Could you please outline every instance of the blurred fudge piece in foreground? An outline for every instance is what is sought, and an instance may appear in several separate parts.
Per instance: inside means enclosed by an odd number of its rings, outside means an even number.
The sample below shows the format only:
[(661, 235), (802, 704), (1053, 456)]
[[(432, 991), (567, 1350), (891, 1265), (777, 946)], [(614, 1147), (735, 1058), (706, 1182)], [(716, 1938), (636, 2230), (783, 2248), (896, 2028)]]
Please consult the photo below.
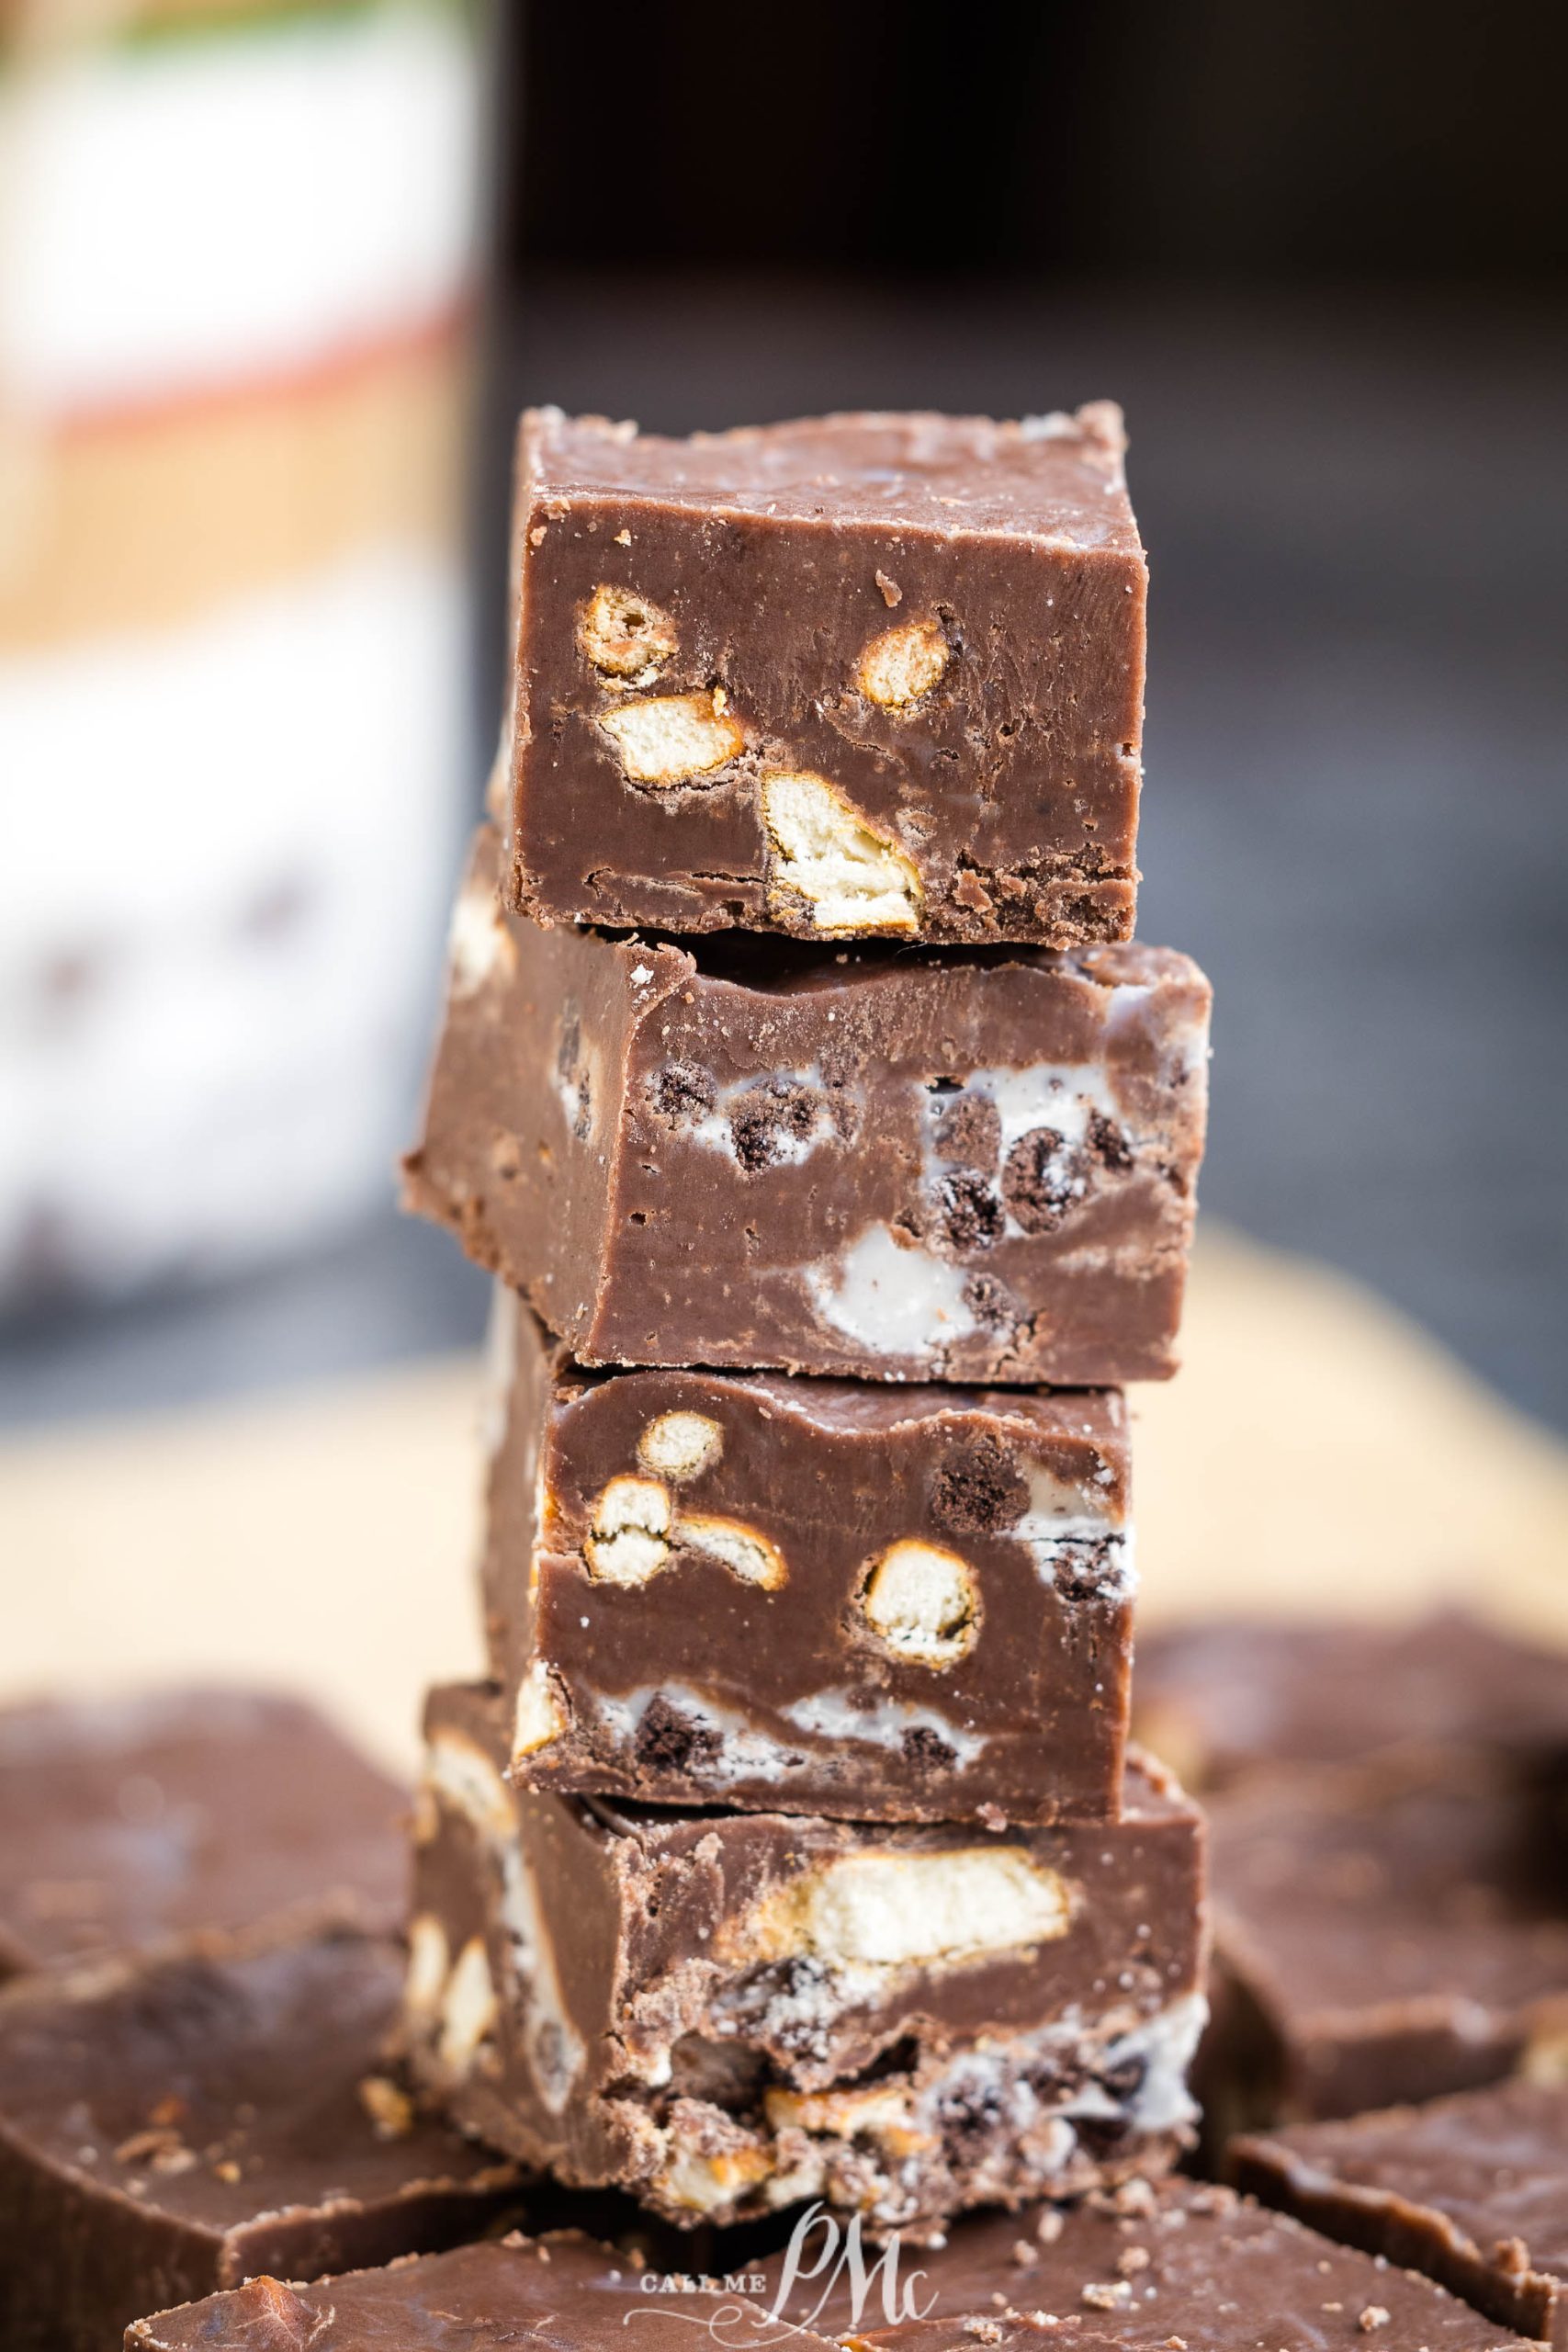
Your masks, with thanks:
[(885, 2310), (883, 2277), (857, 2302), (849, 2265), (829, 2285), (818, 2224), (796, 2253), (770, 2260), (768, 2303), (798, 2323), (884, 2352), (1041, 2352), (1046, 2347), (1126, 2347), (1126, 2352), (1272, 2352), (1279, 2346), (1322, 2352), (1381, 2343), (1404, 2352), (1504, 2352), (1519, 2341), (1427, 2279), (1334, 2243), (1230, 2191), (1177, 2180), (1156, 2185), (1136, 2178), (1111, 2193), (1093, 2193), (1077, 2208), (974, 2218), (955, 2225), (941, 2250), (901, 2250), (898, 2285), (923, 2316), (896, 2318)]
[(392, 1942), (337, 1931), (305, 1940), (108, 1961), (19, 1980), (0, 1996), (0, 2336), (9, 2352), (102, 2352), (139, 2313), (271, 2270), (297, 2278), (448, 2245), (478, 2233), (518, 2200), (515, 2170), (437, 2124), (419, 2119), (381, 2057), (403, 1982), (402, 1951)]
[(333, 1916), (390, 1933), (402, 1920), (405, 1866), (400, 1831), (406, 1796), (310, 1707), (293, 1700), (236, 1690), (171, 1690), (144, 1697), (34, 1702), (0, 1711), (0, 1976), (107, 1950), (150, 1946), (197, 1931), (231, 1932), (282, 1919)]
[(1568, 1757), (1568, 1656), (1512, 1638), (1459, 1611), (1443, 1611), (1409, 1622), (1303, 1622), (1231, 1617), (1149, 1631), (1140, 1641), (1134, 1699), (1139, 1736), (1172, 1762), (1190, 1788), (1220, 1788), (1249, 1772), (1276, 1766), (1449, 1763), (1466, 1749), (1516, 1760), (1528, 1770)]
[[(712, 2339), (733, 2352), (768, 2352), (784, 2339), (761, 2306), (738, 2294), (659, 2282), (658, 2277), (572, 2230), (533, 2240), (515, 2235), (297, 2288), (270, 2278), (253, 2278), (243, 2289), (145, 2318), (125, 2335), (126, 2352), (599, 2352), (605, 2344), (624, 2342), (653, 2352), (687, 2352), (708, 2338), (710, 2322), (723, 2318)], [(828, 2340), (802, 2328), (788, 2333), (800, 2352), (836, 2352)]]
[(1153, 1765), (1134, 1764), (1117, 1823), (1026, 1829), (848, 1823), (805, 1816), (663, 1811), (507, 1787), (511, 1731), (495, 1690), (457, 1686), (433, 1693), (427, 1708), (428, 1778), (421, 1792), (406, 2030), (415, 2072), (462, 2127), (574, 2186), (615, 2185), (682, 2225), (745, 2219), (812, 2198), (861, 2213), (873, 2230), (931, 2232), (964, 2206), (1077, 2189), (1168, 2163), (1190, 2134), (1186, 2070), (1202, 2018), (1201, 1832), (1196, 1812)]
[(1324, 1770), (1261, 1779), (1208, 1802), (1214, 1911), (1213, 2017), (1199, 2065), (1207, 2129), (1221, 2139), (1236, 2126), (1348, 2114), (1481, 2086), (1528, 2064), (1551, 2064), (1568, 2045), (1568, 1926), (1559, 1836), (1507, 1774), (1481, 1767), (1421, 1779)]
[(884, 1380), (1111, 1385), (1172, 1373), (1204, 1133), (1210, 988), (1196, 966), (1176, 952), (1134, 944), (1059, 954), (1031, 947), (908, 956), (874, 944), (833, 951), (751, 936), (677, 945), (541, 927), (497, 910), (493, 837), (481, 831), (456, 919), (449, 996), (421, 1143), (407, 1163), (409, 1204), (453, 1228), (469, 1253), (526, 1295), (546, 1323), (588, 1363), (763, 1367)]
[(507, 1694), (514, 1777), (544, 1786), (677, 1804), (709, 1804), (872, 1819), (1114, 1819), (1122, 1782), (1134, 1597), (1124, 1405), (1117, 1392), (977, 1390), (677, 1370), (584, 1372), (514, 1295), (498, 1286), (492, 1340), (495, 1386), (484, 1581), (493, 1668)]
[(514, 539), (516, 623), (506, 800), (512, 903), (538, 920), (699, 932), (732, 926), (824, 938), (874, 933), (945, 943), (1017, 940), (1062, 946), (1128, 937), (1134, 913), (1146, 565), (1125, 491), (1121, 412), (1102, 402), (1017, 424), (923, 414), (840, 416), (671, 440), (546, 409), (523, 419)]
[(565, 2233), (533, 2242), (513, 2238), (297, 2290), (263, 2278), (236, 2292), (145, 2320), (126, 2335), (127, 2352), (500, 2352), (500, 2346), (538, 2346), (538, 2352), (590, 2352), (624, 2335), (658, 2352), (678, 2352), (707, 2335), (737, 2352), (795, 2343), (808, 2352), (848, 2339), (886, 2352), (1039, 2352), (1048, 2345), (1071, 2352), (1244, 2352), (1285, 2345), (1338, 2352), (1380, 2342), (1406, 2352), (1520, 2352), (1523, 2344), (1426, 2279), (1331, 2243), (1225, 2190), (1139, 2181), (1066, 2214), (1057, 2208), (957, 2224), (942, 2252), (905, 2251), (855, 2287), (840, 2238), (824, 2243), (820, 2221), (797, 2242), (797, 2267), (775, 2256), (725, 2293), (630, 2268), (610, 2250)]
[(1337, 2240), (1418, 2268), (1500, 2324), (1559, 2347), (1568, 2346), (1568, 2087), (1560, 2080), (1540, 2084), (1517, 2080), (1455, 2098), (1235, 2141), (1228, 2154), (1238, 2185)]

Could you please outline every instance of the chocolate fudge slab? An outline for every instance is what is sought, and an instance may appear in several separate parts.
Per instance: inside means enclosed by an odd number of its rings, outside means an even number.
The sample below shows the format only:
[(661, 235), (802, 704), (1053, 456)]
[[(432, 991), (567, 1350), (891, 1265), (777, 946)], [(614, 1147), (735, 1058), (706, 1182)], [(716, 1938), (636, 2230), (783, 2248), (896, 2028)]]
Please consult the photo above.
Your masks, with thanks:
[(26, 1704), (0, 1711), (0, 1976), (112, 1949), (149, 1947), (197, 1930), (220, 1933), (331, 1915), (389, 1934), (400, 1924), (405, 1891), (404, 1794), (310, 1707), (289, 1699), (218, 1688)]
[(342, 1932), (241, 1950), (102, 1961), (19, 1980), (0, 1996), (0, 2335), (8, 2352), (101, 2352), (138, 2314), (272, 2270), (297, 2278), (447, 2245), (479, 2233), (519, 2200), (516, 2170), (416, 2112), (386, 2067), (381, 2050), (395, 2021), (403, 1973), (400, 1946)]
[(1238, 2185), (1332, 2237), (1421, 2270), (1503, 2325), (1558, 2347), (1568, 2346), (1568, 2086), (1518, 2080), (1452, 2098), (1235, 2141), (1229, 2156)]
[(1019, 1829), (849, 1823), (806, 1816), (668, 1811), (506, 1787), (509, 1731), (497, 1692), (466, 1686), (431, 1694), (428, 1774), (420, 1806), (406, 2029), (415, 2071), (464, 2128), (577, 2187), (615, 2185), (677, 2223), (728, 2222), (814, 2198), (862, 2213), (870, 2228), (929, 2230), (963, 2205), (1075, 2189), (1170, 2159), (1189, 2132), (1185, 2066), (1202, 2018), (1201, 1828), (1196, 1813), (1152, 1765), (1132, 1766), (1117, 1824)]
[(1111, 2194), (1094, 2194), (1075, 2210), (973, 2218), (955, 2224), (943, 2248), (901, 2258), (899, 2285), (923, 2316), (889, 2322), (883, 2316), (881, 2277), (857, 2308), (852, 2273), (842, 2269), (823, 2296), (829, 2270), (806, 2276), (821, 2251), (816, 2243), (803, 2248), (796, 2278), (786, 2278), (787, 2256), (769, 2265), (775, 2307), (802, 2323), (883, 2352), (1041, 2352), (1043, 2346), (1123, 2347), (1122, 2352), (1326, 2352), (1380, 2343), (1395, 2352), (1506, 2352), (1522, 2341), (1417, 2274), (1336, 2244), (1227, 2189), (1172, 2180), (1156, 2187), (1138, 2179)]
[(455, 1230), (469, 1253), (523, 1294), (586, 1363), (770, 1368), (865, 1379), (1106, 1386), (1172, 1372), (1204, 1125), (1209, 986), (1188, 958), (1145, 946), (931, 953), (915, 959), (873, 944), (831, 951), (749, 937), (682, 947), (539, 926), (499, 912), (493, 891), (493, 839), (482, 835), (457, 914), (450, 996), (420, 1147), (408, 1161), (408, 1203)]
[(972, 1391), (686, 1371), (584, 1372), (513, 1294), (498, 1287), (494, 1326), (499, 1443), (490, 1461), (484, 1583), (494, 1670), (508, 1694), (513, 1779), (669, 1804), (705, 1804), (879, 1819), (1113, 1819), (1121, 1797), (1134, 1602), (1125, 1412), (1117, 1392)]
[[(712, 2339), (739, 2352), (753, 2344), (763, 2352), (782, 2339), (764, 2310), (739, 2293), (672, 2289), (580, 2233), (564, 2232), (532, 2240), (514, 2235), (297, 2288), (271, 2278), (141, 2320), (125, 2334), (126, 2352), (600, 2352), (607, 2343), (625, 2341), (654, 2352), (691, 2352), (721, 2311), (725, 2320)], [(830, 2352), (827, 2340), (804, 2328), (789, 2336), (804, 2352)]]
[(1568, 2034), (1568, 1921), (1558, 1839), (1543, 1837), (1540, 1815), (1506, 1775), (1475, 1770), (1442, 1780), (1408, 1781), (1325, 1770), (1257, 1781), (1208, 1803), (1215, 1921), (1214, 2019), (1200, 2062), (1200, 2086), (1212, 2130), (1338, 2116), (1478, 2086), (1560, 2052)]
[(734, 926), (824, 938), (882, 931), (914, 942), (1028, 941), (1060, 946), (1129, 937), (1134, 913), (1146, 566), (1125, 492), (1121, 412), (1104, 402), (1016, 424), (919, 414), (839, 416), (671, 441), (547, 409), (523, 419), (514, 545), (516, 631), (510, 732), (511, 902), (537, 920), (696, 933)]
[(1462, 1749), (1517, 1761), (1527, 1773), (1568, 1755), (1568, 1656), (1512, 1638), (1462, 1611), (1447, 1610), (1393, 1625), (1345, 1621), (1299, 1623), (1228, 1618), (1152, 1631), (1140, 1643), (1135, 1704), (1139, 1736), (1173, 1762), (1190, 1787), (1220, 1788), (1258, 1770), (1299, 1765), (1397, 1765), (1407, 1770), (1449, 1762)]

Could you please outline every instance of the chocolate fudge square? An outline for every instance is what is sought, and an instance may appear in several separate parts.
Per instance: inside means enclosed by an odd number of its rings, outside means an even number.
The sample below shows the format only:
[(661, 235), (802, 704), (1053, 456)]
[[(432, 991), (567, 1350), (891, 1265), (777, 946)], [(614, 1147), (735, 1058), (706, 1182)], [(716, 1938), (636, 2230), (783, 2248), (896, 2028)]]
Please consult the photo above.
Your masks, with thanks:
[(706, 1804), (891, 1820), (1115, 1818), (1125, 1741), (1134, 1600), (1125, 1408), (1117, 1391), (986, 1391), (675, 1370), (593, 1373), (579, 1367), (513, 1293), (498, 1288), (493, 1329), (493, 1422), (483, 1577), (493, 1668), (508, 1696), (513, 1779), (666, 1804)]
[(212, 1934), (330, 1915), (390, 1933), (401, 1923), (406, 1870), (402, 1821), (407, 1797), (311, 1708), (292, 1700), (237, 1690), (174, 1690), (137, 1698), (43, 1702), (0, 1710), (0, 1976), (118, 1948), (145, 1948), (199, 1930)]
[(1568, 1757), (1568, 1656), (1517, 1639), (1460, 1610), (1442, 1610), (1405, 1623), (1224, 1618), (1148, 1631), (1141, 1640), (1135, 1702), (1139, 1736), (1174, 1764), (1190, 1788), (1217, 1789), (1260, 1772), (1300, 1765), (1442, 1767), (1465, 1751), (1518, 1766), (1522, 1778), (1548, 1778)]
[[(126, 2352), (601, 2352), (604, 2345), (625, 2341), (656, 2352), (692, 2352), (722, 2312), (722, 2324), (712, 2339), (734, 2352), (770, 2352), (783, 2338), (764, 2309), (739, 2294), (666, 2282), (573, 2231), (535, 2239), (507, 2237), (301, 2287), (257, 2278), (241, 2289), (144, 2319), (125, 2335)], [(828, 2340), (802, 2328), (788, 2335), (800, 2352), (836, 2352)]]
[(1339, 2116), (1478, 2086), (1525, 2066), (1556, 2063), (1568, 2042), (1568, 1905), (1564, 1904), (1560, 1840), (1508, 1774), (1473, 1765), (1433, 1780), (1321, 1770), (1245, 1784), (1208, 1802), (1215, 1920), (1214, 2019), (1199, 2064), (1207, 2126), (1221, 2139), (1236, 2127)]
[(0, 2338), (8, 2352), (103, 2352), (139, 2314), (270, 2271), (299, 2278), (451, 2244), (479, 2232), (519, 2201), (516, 2170), (416, 2112), (381, 2056), (398, 2008), (404, 1965), (399, 1945), (344, 1932), (223, 1951), (108, 1960), (19, 1980), (0, 1996)]
[(1077, 2208), (965, 2219), (953, 2228), (943, 2247), (901, 2259), (899, 2286), (913, 2296), (919, 2318), (886, 2317), (883, 2278), (857, 2298), (851, 2267), (810, 2276), (823, 2251), (818, 2230), (801, 2245), (796, 2265), (775, 2256), (767, 2267), (772, 2295), (761, 2299), (802, 2324), (882, 2352), (1042, 2352), (1044, 2346), (1129, 2352), (1327, 2352), (1382, 2344), (1392, 2352), (1520, 2352), (1521, 2340), (1423, 2277), (1329, 2240), (1225, 2188), (1173, 2180), (1156, 2186), (1138, 2178), (1110, 2194), (1093, 2193)]
[(506, 779), (511, 903), (538, 920), (695, 933), (733, 926), (827, 939), (870, 933), (940, 943), (1015, 940), (1063, 946), (1129, 937), (1134, 912), (1146, 567), (1125, 491), (1121, 412), (1104, 402), (1014, 424), (924, 414), (839, 416), (672, 441), (546, 409), (521, 426), (514, 548), (515, 641)]
[(414, 2071), (464, 2129), (575, 2187), (615, 2186), (682, 2226), (745, 2220), (813, 2199), (860, 2213), (870, 2230), (930, 2233), (963, 2206), (1076, 2190), (1171, 2160), (1190, 2135), (1185, 2069), (1202, 2018), (1202, 1837), (1197, 1814), (1153, 1765), (1133, 1766), (1117, 1823), (988, 1832), (976, 1825), (865, 1825), (807, 1816), (665, 1810), (507, 1787), (510, 1732), (497, 1692), (466, 1686), (434, 1692), (427, 1710), (428, 1776), (420, 1802), (406, 2028)]
[(1421, 2270), (1501, 2324), (1560, 2348), (1568, 2346), (1568, 2087), (1560, 2080), (1540, 2083), (1517, 2080), (1455, 2098), (1233, 2142), (1229, 2159), (1239, 2185), (1336, 2239)]
[(409, 1204), (446, 1224), (588, 1363), (767, 1368), (867, 1379), (1106, 1386), (1172, 1372), (1205, 1119), (1209, 984), (1185, 956), (1146, 946), (931, 952), (915, 958), (873, 944), (834, 951), (752, 937), (681, 945), (542, 928), (497, 909), (492, 840), (481, 835), (456, 919), (450, 997), (420, 1147), (408, 1162)]

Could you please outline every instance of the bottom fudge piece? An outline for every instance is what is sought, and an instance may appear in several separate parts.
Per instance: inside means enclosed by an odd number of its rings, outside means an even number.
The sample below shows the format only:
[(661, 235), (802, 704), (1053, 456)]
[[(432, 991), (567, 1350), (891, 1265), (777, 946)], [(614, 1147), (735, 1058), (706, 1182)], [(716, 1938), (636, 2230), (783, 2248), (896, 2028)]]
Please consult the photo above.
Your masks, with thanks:
[[(833, 2267), (840, 2254), (818, 2221), (768, 2266), (771, 2308), (802, 2324), (881, 2352), (1043, 2352), (1050, 2346), (1128, 2347), (1128, 2352), (1328, 2352), (1328, 2347), (1385, 2344), (1391, 2352), (1498, 2352), (1519, 2342), (1425, 2278), (1339, 2245), (1226, 2189), (1174, 2181), (1156, 2188), (1139, 2178), (1072, 2210), (979, 2218), (956, 2225), (942, 2251), (901, 2255), (896, 2283), (884, 2273), (857, 2293), (852, 2263)], [(888, 2319), (885, 2301), (891, 2283), (897, 2310), (917, 2309), (920, 2318)]]
[(1516, 1641), (1457, 1610), (1391, 1625), (1339, 1621), (1308, 1623), (1228, 1617), (1156, 1631), (1140, 1638), (1136, 1695), (1137, 1736), (1172, 1763), (1190, 1789), (1209, 1791), (1261, 1770), (1288, 1765), (1450, 1764), (1461, 1750), (1514, 1761), (1528, 1773), (1568, 1755), (1568, 1655)]
[[(143, 2319), (126, 2332), (125, 2352), (600, 2352), (607, 2343), (626, 2341), (629, 2352), (694, 2352), (718, 2312), (725, 2314), (712, 2339), (729, 2352), (772, 2352), (784, 2338), (762, 2308), (739, 2294), (669, 2284), (573, 2231), (537, 2239), (505, 2238), (296, 2289), (271, 2278), (255, 2278), (240, 2290)], [(805, 2329), (789, 2331), (798, 2352), (835, 2352), (823, 2338)]]
[(401, 1924), (406, 1863), (401, 1825), (407, 1797), (310, 1708), (295, 1701), (236, 1690), (183, 1690), (129, 1699), (34, 1703), (0, 1711), (0, 1976), (110, 1949), (146, 1947), (190, 1931), (230, 1931), (330, 1913), (389, 1934)]
[(1208, 1805), (1214, 1906), (1213, 2021), (1200, 2059), (1198, 2086), (1212, 2134), (1284, 2120), (1329, 2118), (1478, 2086), (1506, 2075), (1531, 2055), (1542, 2064), (1568, 2042), (1568, 1905), (1563, 1903), (1560, 1840), (1545, 1836), (1539, 1810), (1507, 1777), (1477, 1770), (1445, 1779), (1411, 1781), (1332, 1772), (1303, 1773), (1223, 1794)]
[(1230, 2157), (1239, 2184), (1331, 2236), (1420, 2269), (1498, 2323), (1560, 2348), (1568, 2346), (1568, 2086), (1517, 2081), (1456, 2098), (1234, 2143)]
[(517, 2202), (517, 2172), (416, 2113), (385, 2067), (380, 2052), (395, 2019), (404, 1964), (399, 1945), (345, 1933), (245, 1950), (108, 1962), (20, 1980), (0, 1997), (0, 2342), (11, 2352), (102, 2352), (139, 2313), (273, 2269), (296, 2278), (451, 2244), (476, 2233)]
[(465, 2128), (576, 2186), (617, 2185), (674, 2222), (733, 2222), (809, 2198), (859, 2210), (874, 2228), (931, 2228), (962, 2206), (1081, 2188), (1169, 2160), (1189, 2134), (1186, 2067), (1202, 2017), (1201, 1829), (1195, 1811), (1156, 1765), (1134, 1764), (1118, 1823), (1005, 1831), (653, 1809), (505, 1786), (509, 1727), (493, 1688), (437, 1690), (427, 1707), (428, 1779), (421, 1795), (406, 2030), (415, 2070)]

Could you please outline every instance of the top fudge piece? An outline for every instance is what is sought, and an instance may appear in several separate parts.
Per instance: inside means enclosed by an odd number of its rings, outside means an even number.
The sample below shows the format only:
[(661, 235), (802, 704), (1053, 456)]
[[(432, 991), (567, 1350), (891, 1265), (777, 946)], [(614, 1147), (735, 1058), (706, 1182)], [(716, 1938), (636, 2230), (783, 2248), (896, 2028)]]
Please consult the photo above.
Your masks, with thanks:
[(1413, 1769), (1467, 1751), (1532, 1770), (1568, 1754), (1568, 1657), (1514, 1640), (1456, 1610), (1391, 1626), (1337, 1621), (1308, 1624), (1232, 1617), (1149, 1633), (1140, 1643), (1135, 1709), (1139, 1736), (1168, 1758), (1191, 1788), (1218, 1789), (1261, 1771), (1307, 1765)]
[(821, 938), (880, 933), (934, 942), (1032, 941), (1059, 946), (1128, 937), (1134, 923), (1146, 567), (1125, 491), (1121, 412), (1104, 402), (1016, 424), (922, 414), (854, 414), (670, 441), (602, 420), (532, 412), (522, 424), (514, 560), (516, 621), (509, 775), (513, 905), (540, 920), (699, 932), (739, 925)]
[(768, 1368), (866, 1379), (1104, 1386), (1171, 1374), (1204, 1132), (1209, 985), (1186, 956), (1137, 944), (1060, 953), (1030, 947), (904, 954), (874, 942), (834, 951), (750, 936), (680, 946), (536, 924), (497, 910), (493, 836), (482, 831), (457, 913), (448, 1004), (420, 1147), (408, 1162), (410, 1204), (450, 1226), (586, 1363)]
[(269, 1923), (336, 1917), (389, 1933), (401, 1923), (404, 1876), (403, 1794), (311, 1709), (295, 1701), (233, 1690), (186, 1690), (127, 1699), (24, 1704), (0, 1713), (0, 1976), (117, 1949), (149, 1947), (199, 1931), (229, 1933)]
[(1459, 2097), (1232, 2143), (1231, 2159), (1239, 2184), (1335, 2238), (1419, 2268), (1492, 2318), (1525, 2335), (1568, 2347), (1568, 2089), (1560, 2083), (1512, 2082)]

